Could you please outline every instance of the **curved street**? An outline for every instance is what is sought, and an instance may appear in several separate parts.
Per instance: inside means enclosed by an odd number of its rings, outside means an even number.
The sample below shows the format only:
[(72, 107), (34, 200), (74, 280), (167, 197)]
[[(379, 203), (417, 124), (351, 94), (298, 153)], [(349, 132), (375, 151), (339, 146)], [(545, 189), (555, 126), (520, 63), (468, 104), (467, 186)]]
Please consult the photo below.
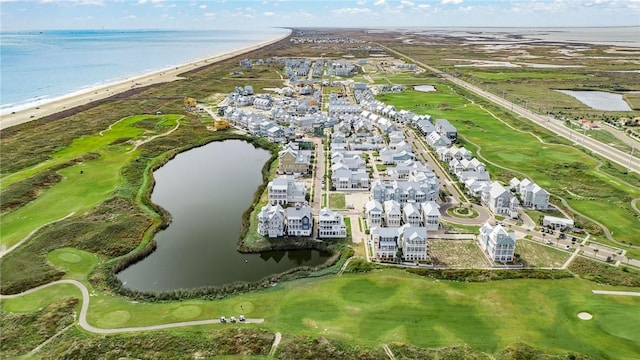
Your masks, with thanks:
[[(0, 295), (0, 299), (10, 299), (30, 294), (47, 287), (59, 284), (70, 284), (75, 286), (82, 292), (82, 304), (78, 324), (85, 330), (99, 334), (112, 334), (130, 332), (149, 331), (180, 327), (216, 324), (220, 323), (220, 319), (212, 319), (170, 323), (155, 325), (135, 327), (116, 328), (108, 329), (100, 328), (90, 325), (87, 321), (87, 317), (90, 295), (88, 290), (84, 284), (76, 280), (65, 279), (52, 282), (26, 291), (18, 294), (10, 295)], [(265, 319), (251, 319), (247, 318), (245, 323), (262, 323)]]
[(536, 114), (529, 110), (511, 102), (503, 98), (446, 73), (426, 64), (416, 60), (404, 54), (380, 44), (376, 44), (387, 50), (411, 61), (433, 72), (439, 76), (476, 94), (531, 121), (571, 141), (577, 146), (581, 146), (600, 155), (601, 156), (626, 168), (630, 171), (634, 171), (640, 174), (640, 161), (633, 159), (631, 155), (607, 145), (566, 127), (562, 121), (549, 117)]

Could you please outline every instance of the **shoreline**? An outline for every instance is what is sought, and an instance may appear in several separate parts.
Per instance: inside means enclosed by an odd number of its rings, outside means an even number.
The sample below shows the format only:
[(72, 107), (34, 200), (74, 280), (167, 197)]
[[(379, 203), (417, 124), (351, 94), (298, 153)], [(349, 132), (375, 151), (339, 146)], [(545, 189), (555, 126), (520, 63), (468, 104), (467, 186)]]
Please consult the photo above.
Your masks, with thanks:
[(0, 130), (5, 129), (78, 107), (135, 89), (182, 79), (179, 75), (180, 74), (213, 64), (253, 51), (278, 42), (290, 36), (292, 32), (288, 33), (269, 40), (233, 51), (195, 60), (184, 64), (161, 69), (86, 89), (77, 91), (49, 101), (31, 106), (6, 114), (0, 115)]

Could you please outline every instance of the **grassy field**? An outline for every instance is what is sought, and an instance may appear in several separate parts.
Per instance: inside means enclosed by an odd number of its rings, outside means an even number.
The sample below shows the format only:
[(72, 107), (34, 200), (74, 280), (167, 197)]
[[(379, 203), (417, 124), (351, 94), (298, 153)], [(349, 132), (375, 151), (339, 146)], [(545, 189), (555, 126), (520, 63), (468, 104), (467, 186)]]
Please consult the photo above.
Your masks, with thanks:
[(453, 268), (485, 268), (491, 265), (475, 241), (471, 240), (454, 241), (450, 240), (432, 240), (429, 245), (432, 259), (435, 265), (441, 265)]
[[(386, 269), (359, 275), (330, 276), (320, 279), (307, 279), (284, 283), (265, 291), (213, 301), (190, 300), (178, 303), (138, 303), (125, 299), (99, 295), (92, 297), (88, 320), (92, 325), (113, 327), (140, 326), (178, 321), (213, 318), (243, 312), (247, 317), (267, 319), (264, 324), (249, 327), (305, 336), (322, 336), (369, 347), (387, 343), (409, 343), (421, 347), (437, 347), (464, 343), (479, 351), (494, 353), (514, 343), (523, 342), (542, 348), (549, 352), (573, 351), (604, 359), (632, 359), (640, 349), (640, 313), (634, 310), (640, 305), (637, 298), (593, 295), (590, 289), (603, 287), (584, 280), (572, 279), (551, 281), (537, 280), (496, 281), (487, 283), (462, 283), (436, 280), (415, 276), (400, 270)], [(9, 312), (33, 312), (54, 299), (79, 295), (72, 286), (60, 285), (20, 298), (3, 301), (2, 309)], [(595, 315), (592, 321), (581, 321), (576, 316), (579, 311), (587, 311)]]
[[(565, 198), (571, 207), (591, 218), (604, 224), (614, 233), (617, 240), (639, 245), (637, 231), (638, 215), (631, 209), (630, 199), (640, 196), (640, 188), (626, 185), (612, 176), (593, 170), (598, 162), (577, 149), (561, 143), (550, 133), (529, 123), (504, 117), (499, 120), (483, 108), (458, 94), (446, 85), (438, 85), (438, 93), (428, 93), (409, 91), (399, 94), (386, 94), (376, 97), (382, 101), (394, 105), (399, 109), (405, 109), (428, 114), (435, 118), (447, 118), (457, 127), (459, 134), (469, 149), (482, 156), (481, 161), (487, 162), (487, 167), (493, 178), (506, 182), (513, 176), (527, 176), (552, 194)], [(580, 200), (566, 195), (565, 188), (581, 196)]]
[(515, 254), (516, 253), (520, 255), (520, 259), (525, 266), (526, 267), (544, 267), (559, 268), (568, 260), (571, 254), (566, 251), (560, 250), (531, 241), (519, 239), (516, 244)]
[(345, 209), (346, 207), (345, 194), (343, 193), (330, 193), (329, 196), (329, 208), (336, 210), (337, 209)]
[[(83, 162), (58, 170), (63, 179), (54, 185), (31, 202), (9, 213), (3, 214), (0, 218), (3, 228), (3, 233), (0, 244), (10, 247), (18, 242), (35, 229), (62, 218), (74, 212), (80, 213), (96, 206), (106, 200), (121, 183), (121, 170), (137, 155), (133, 144), (128, 141), (113, 145), (114, 141), (124, 138), (134, 140), (163, 133), (171, 125), (175, 126), (182, 116), (176, 115), (149, 116), (145, 115), (122, 119), (100, 134), (79, 139), (73, 142), (71, 146), (54, 154), (52, 159), (41, 164), (12, 174), (2, 179), (2, 187), (24, 179), (46, 169), (89, 153), (96, 153), (101, 155), (95, 159)], [(156, 125), (153, 130), (135, 126), (140, 123)]]

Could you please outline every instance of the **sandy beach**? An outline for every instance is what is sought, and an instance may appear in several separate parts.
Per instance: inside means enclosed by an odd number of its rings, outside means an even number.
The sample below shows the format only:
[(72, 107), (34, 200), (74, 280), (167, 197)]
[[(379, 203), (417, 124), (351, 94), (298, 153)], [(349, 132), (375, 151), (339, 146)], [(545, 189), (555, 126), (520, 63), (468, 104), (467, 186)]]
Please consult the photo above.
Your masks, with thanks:
[(139, 87), (174, 81), (180, 79), (179, 74), (231, 58), (242, 54), (247, 53), (279, 41), (289, 36), (289, 33), (275, 39), (231, 52), (169, 68), (148, 73), (139, 76), (128, 78), (122, 81), (107, 84), (63, 97), (47, 103), (0, 116), (0, 129), (5, 129), (20, 124), (31, 121), (63, 111), (87, 104), (94, 101), (104, 99), (123, 92)]

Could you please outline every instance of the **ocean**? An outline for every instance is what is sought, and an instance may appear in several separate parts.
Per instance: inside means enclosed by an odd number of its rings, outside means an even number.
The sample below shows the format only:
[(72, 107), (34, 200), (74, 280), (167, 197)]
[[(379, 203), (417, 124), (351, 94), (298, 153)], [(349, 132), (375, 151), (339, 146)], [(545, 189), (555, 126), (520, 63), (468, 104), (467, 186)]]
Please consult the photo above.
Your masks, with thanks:
[(286, 29), (269, 28), (249, 31), (236, 30), (184, 31), (142, 30), (73, 30), (0, 32), (0, 114), (6, 114), (17, 110), (51, 101), (57, 98), (98, 86), (155, 71), (230, 52), (268, 41), (290, 32)]

